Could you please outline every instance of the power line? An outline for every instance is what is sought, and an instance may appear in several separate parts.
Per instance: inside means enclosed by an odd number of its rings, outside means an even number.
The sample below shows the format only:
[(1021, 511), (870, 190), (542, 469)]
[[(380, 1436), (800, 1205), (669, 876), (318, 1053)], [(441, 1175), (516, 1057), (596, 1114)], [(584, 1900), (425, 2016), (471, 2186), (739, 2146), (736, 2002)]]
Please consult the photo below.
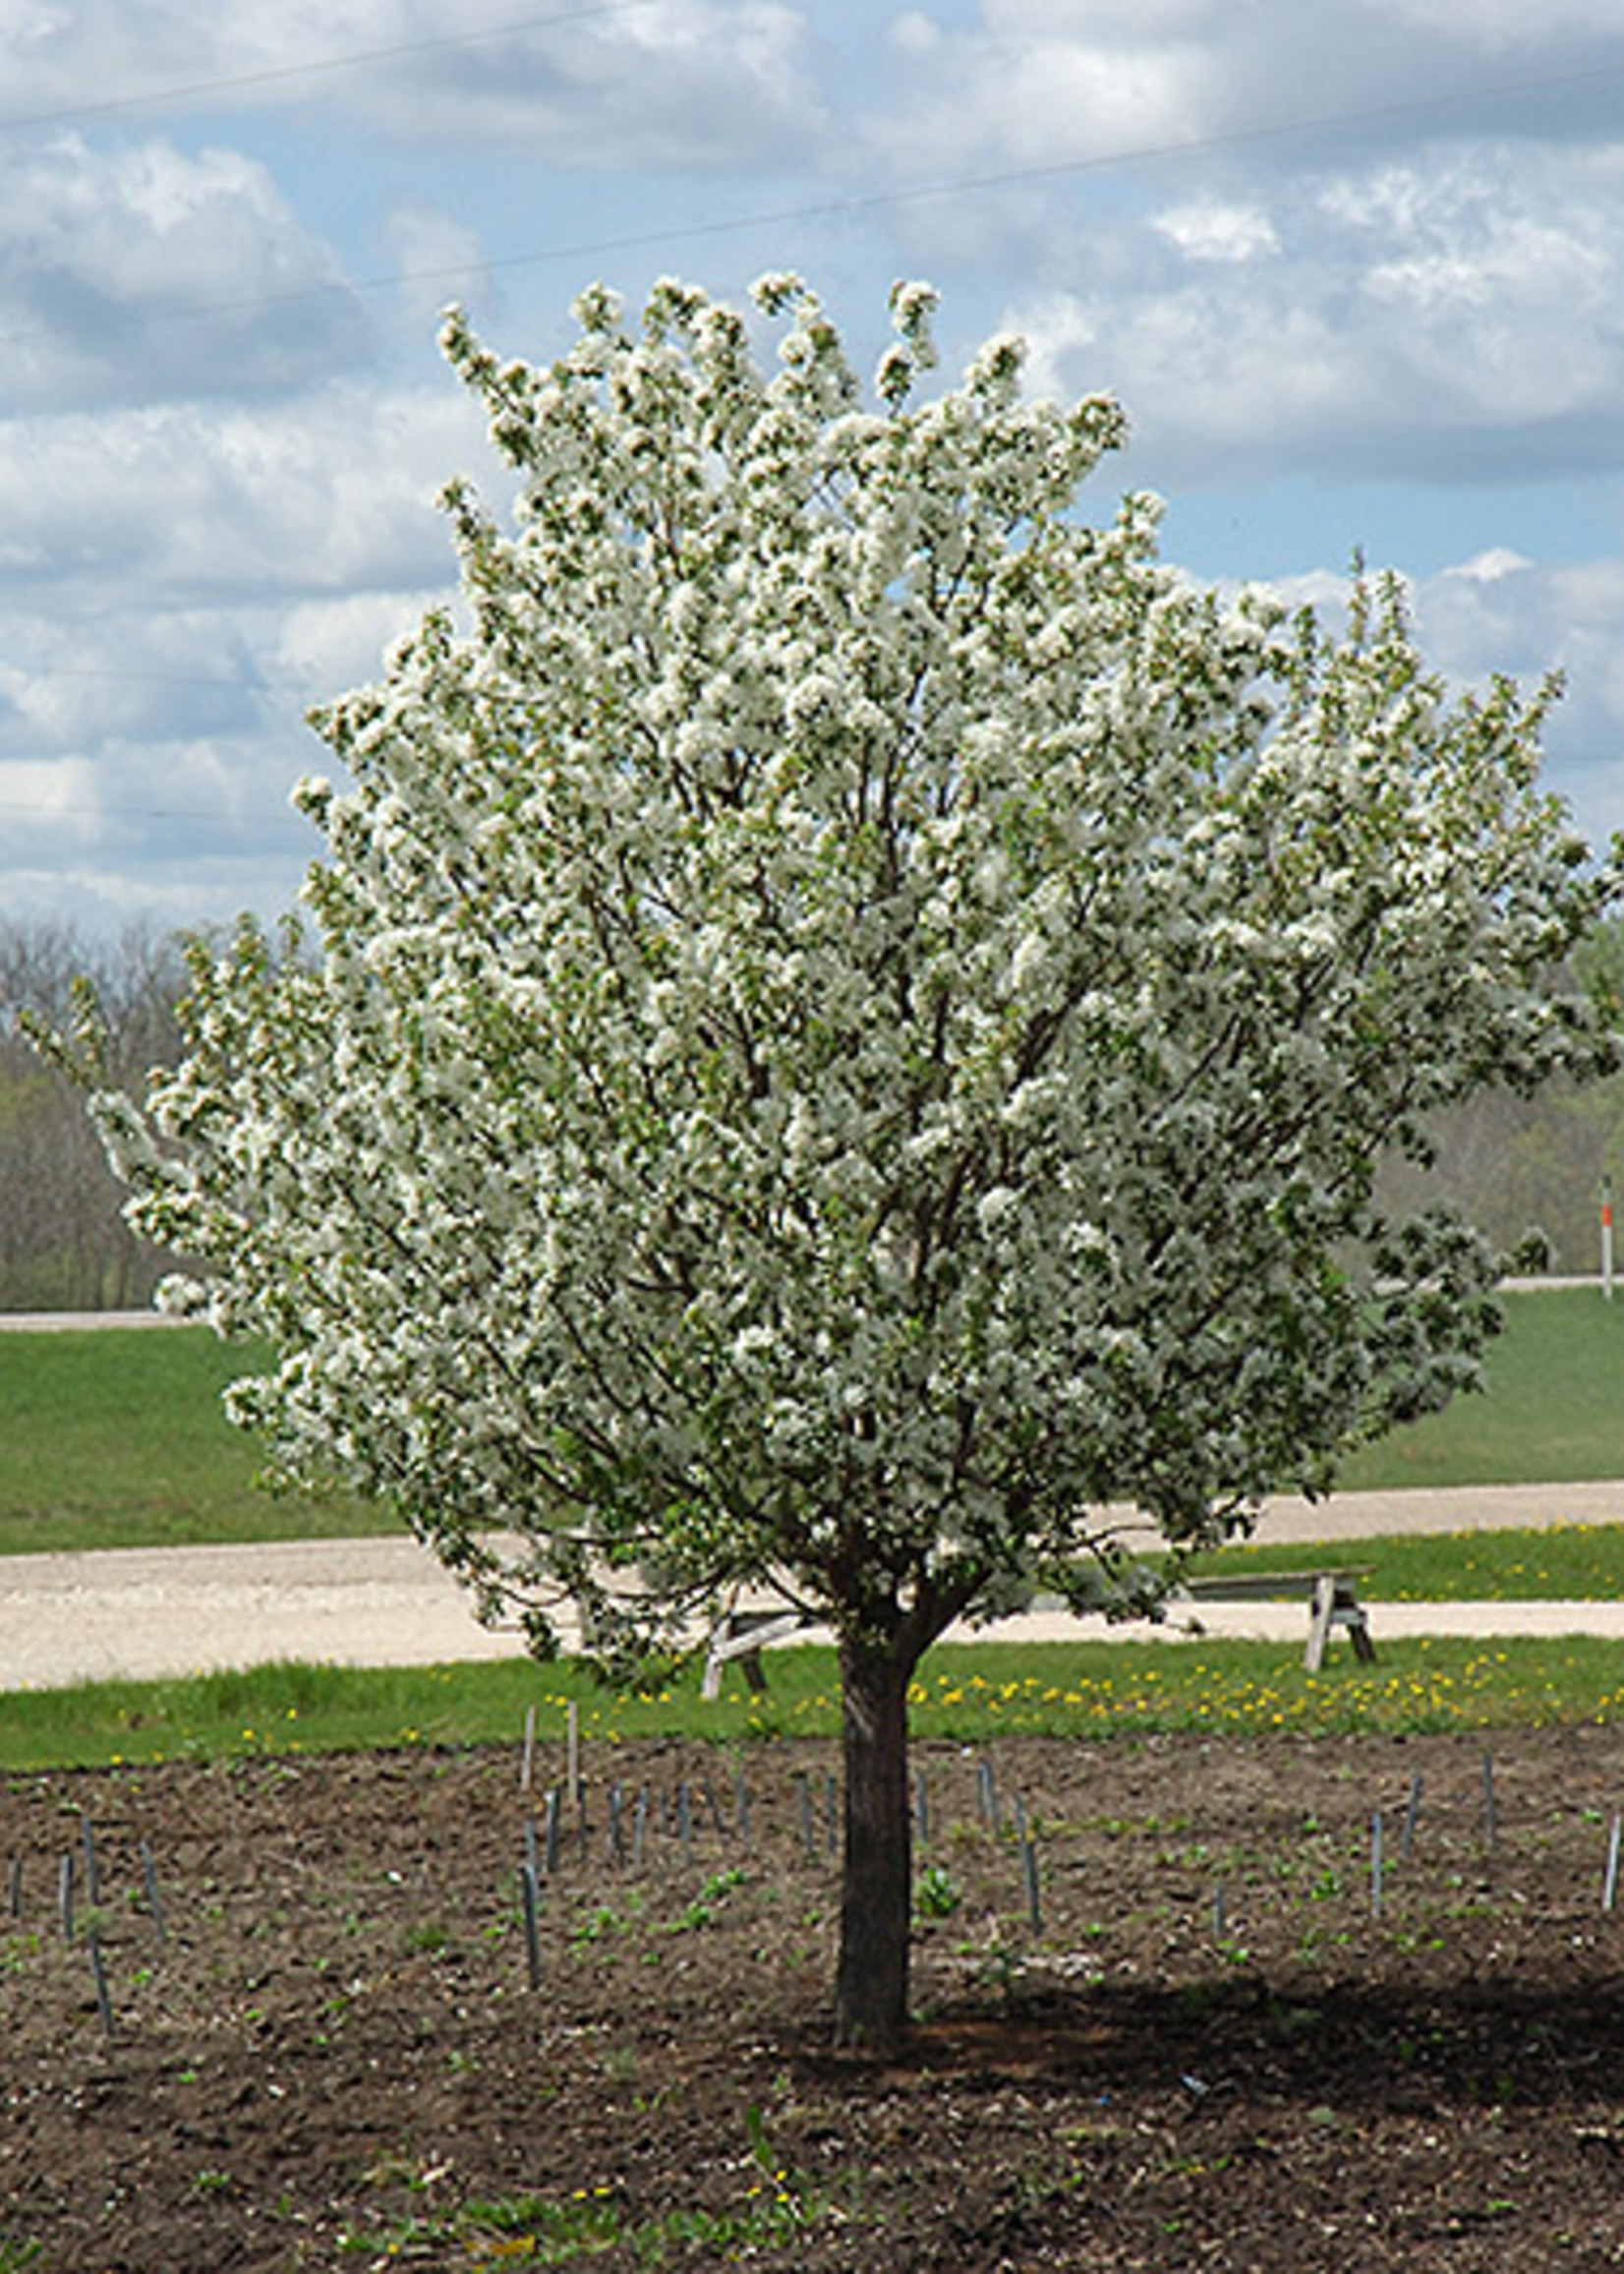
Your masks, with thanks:
[(145, 108), (159, 108), (207, 96), (243, 92), (295, 80), (333, 75), (383, 62), (403, 60), (456, 48), (464, 48), (531, 31), (557, 29), (579, 23), (614, 18), (649, 7), (651, 0), (600, 0), (595, 4), (504, 22), (480, 30), (435, 36), (203, 80), (73, 105), (46, 112), (0, 117), (0, 133), (29, 132)]
[(246, 678), (166, 671), (116, 669), (84, 666), (60, 667), (53, 664), (32, 665), (0, 657), (0, 674), (11, 672), (32, 684), (67, 681), (176, 685), (213, 688), (249, 694), (284, 694), (296, 692), (291, 681), (278, 682), (261, 677)]
[[(866, 191), (684, 224), (617, 233), (466, 262), (172, 309), (153, 321), (201, 321), (216, 316), (464, 278), (472, 268), (489, 275), (560, 262), (708, 240), (821, 220), (849, 219), (891, 208), (1060, 181), (1352, 128), (1443, 114), (1470, 106), (1616, 80), (1624, 71), (1624, 62), (1507, 80), (1383, 103), (1317, 111), (1292, 118), (1024, 166)], [(0, 133), (13, 133), (322, 75), (636, 13), (650, 0), (602, 0), (598, 3), (514, 19), (479, 30), (388, 45), (124, 96), (53, 112), (0, 119)], [(39, 672), (39, 677), (143, 681), (212, 688), (258, 697), (296, 693), (291, 684), (151, 671), (113, 671), (83, 669)], [(0, 813), (36, 819), (221, 822), (229, 817), (173, 807), (90, 808), (0, 801)], [(297, 815), (277, 814), (277, 825), (308, 827)], [(4, 335), (12, 341), (48, 335), (35, 332)]]
[[(390, 43), (103, 98), (40, 112), (0, 116), (0, 134), (27, 132), (145, 108), (154, 108), (314, 77), (329, 77), (380, 63), (406, 60), (584, 23), (605, 22), (645, 11), (655, 0), (594, 0), (588, 4), (504, 21), (477, 29)], [(845, 202), (858, 207), (1141, 162), (1350, 125), (1371, 124), (1423, 112), (1533, 92), (1551, 91), (1623, 73), (1623, 64), (1592, 64), (1556, 73), (1531, 75), (1439, 93), (1168, 142), (1002, 173), (910, 187)], [(1000, 51), (1020, 44), (999, 40)]]
[[(517, 253), (171, 308), (145, 320), (154, 327), (464, 280), (471, 272), (492, 277), (524, 268), (796, 226), (823, 220), (854, 219), (876, 211), (1123, 170), (1232, 149), (1261, 146), (1323, 133), (1430, 115), (1533, 93), (1548, 92), (1624, 76), (1624, 60), (1346, 109), (1318, 111), (1293, 118), (1017, 167), (850, 194), (678, 225), (668, 223)], [(555, 23), (624, 11), (648, 0), (623, 0), (622, 7), (586, 9), (535, 23)], [(0, 334), (0, 345), (18, 345), (55, 335), (43, 327)], [(456, 41), (415, 43), (414, 51)]]
[(314, 825), (289, 806), (277, 811), (231, 814), (219, 810), (167, 805), (136, 806), (84, 805), (0, 798), (0, 817), (38, 821), (82, 821), (130, 820), (179, 822), (221, 825), (260, 830), (269, 826), (282, 826), (310, 831)]

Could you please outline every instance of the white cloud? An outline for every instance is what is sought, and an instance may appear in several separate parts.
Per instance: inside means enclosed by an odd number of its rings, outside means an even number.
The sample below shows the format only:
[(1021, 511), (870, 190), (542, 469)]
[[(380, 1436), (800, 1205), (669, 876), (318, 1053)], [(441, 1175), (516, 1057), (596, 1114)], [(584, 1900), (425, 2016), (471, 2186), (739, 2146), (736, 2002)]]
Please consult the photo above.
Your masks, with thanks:
[(909, 69), (899, 101), (870, 121), (855, 147), (861, 167), (891, 181), (941, 180), (980, 172), (1096, 162), (1111, 155), (1182, 142), (1202, 131), (1202, 61), (1176, 46), (1165, 50), (1140, 42), (1054, 35), (1039, 26), (966, 35), (909, 33), (893, 51)]
[(1463, 41), (1488, 54), (1515, 57), (1549, 46), (1553, 41), (1616, 33), (1620, 26), (1615, 0), (1544, 0), (1535, 9), (1524, 0), (1474, 0), (1470, 9), (1463, 9), (1459, 0), (1380, 0), (1379, 11), (1401, 29), (1421, 29)]
[(945, 37), (943, 27), (923, 9), (907, 9), (893, 17), (887, 27), (887, 42), (894, 53), (902, 58), (916, 60), (927, 59), (937, 53)]
[(1555, 669), (1567, 673), (1575, 696), (1593, 720), (1607, 719), (1612, 749), (1624, 753), (1624, 559), (1614, 557), (1561, 564), (1536, 563), (1507, 549), (1494, 551), (1419, 582), (1418, 622), (1428, 646), (1450, 671), (1475, 680), (1498, 669), (1529, 679)]
[[(1032, 333), (1042, 383), (1064, 394), (1109, 385), (1124, 396), (1142, 447), (1134, 477), (1168, 489), (1297, 474), (1497, 481), (1624, 459), (1624, 194), (1617, 124), (1595, 110), (1624, 86), (1624, 20), (1572, 0), (1522, 13), (1516, 53), (1504, 51), (1515, 12), (1357, 0), (1329, 11), (1278, 0), (984, 0), (964, 13), (914, 6), (890, 43), (896, 96), (864, 126), (861, 163), (899, 183), (964, 181), (963, 193), (906, 202), (897, 216), (915, 274), (973, 262), (1005, 286), (996, 321)], [(1528, 81), (1527, 102), (1449, 99)], [(1543, 81), (1590, 72), (1546, 99)]]
[(64, 840), (82, 844), (92, 843), (100, 821), (95, 771), (87, 760), (45, 761), (10, 761), (0, 758), (0, 841), (6, 845), (5, 865), (35, 858), (47, 846), (58, 847)]
[(338, 16), (316, 0), (240, 0), (227, 10), (208, 0), (145, 0), (138, 13), (123, 0), (86, 0), (49, 12), (28, 10), (34, 35), (18, 43), (9, 109), (27, 117), (76, 105), (161, 98), (170, 89), (219, 85), (218, 101), (340, 107), (419, 146), (489, 148), (493, 141), (514, 143), (554, 161), (596, 166), (658, 162), (707, 170), (804, 132), (814, 99), (806, 15), (780, 0), (649, 0), (638, 8), (520, 10), (495, 6), (447, 18), (415, 0), (355, 0)]
[(385, 221), (385, 239), (402, 280), (395, 310), (426, 338), (433, 337), (440, 312), (451, 302), (466, 304), (487, 286), (484, 249), (478, 232), (439, 207), (410, 200), (392, 208)]
[(1497, 547), (1488, 549), (1442, 572), (1444, 576), (1479, 585), (1494, 584), (1528, 570), (1534, 565), (1528, 556), (1510, 548)]
[(1189, 261), (1243, 263), (1279, 251), (1280, 241), (1273, 222), (1261, 207), (1203, 199), (1158, 212), (1153, 223), (1154, 229)]
[(291, 706), (281, 713), (185, 737), (170, 720), (152, 740), (104, 733), (90, 750), (41, 757), (8, 756), (0, 746), (0, 905), (10, 914), (38, 908), (96, 920), (146, 912), (164, 924), (225, 921), (244, 906), (271, 915), (288, 905), (319, 841), (288, 803), (293, 783), (314, 761), (319, 751)]
[(266, 669), (279, 685), (303, 690), (307, 707), (379, 678), (388, 654), (434, 606), (443, 605), (448, 596), (445, 583), (416, 591), (397, 589), (302, 602), (281, 613), (266, 651)]
[[(303, 721), (308, 707), (378, 672), (385, 650), (456, 579), (452, 546), (434, 497), (453, 470), (483, 474), (486, 455), (479, 414), (446, 373), (438, 389), (375, 395), (350, 381), (258, 410), (177, 403), (143, 412), (0, 424), (0, 898), (8, 910), (46, 904), (97, 922), (147, 909), (164, 921), (216, 920), (245, 904), (271, 911), (288, 904), (317, 842), (286, 804), (292, 783), (321, 757)], [(50, 894), (41, 885), (47, 851), (55, 858)]]
[(0, 0), (0, 43), (7, 60), (7, 115), (13, 119), (54, 121), (61, 113), (91, 111), (118, 118), (190, 89), (215, 89), (221, 100), (303, 101), (324, 88), (353, 91), (353, 80), (387, 67), (379, 51), (443, 34), (417, 0), (348, 0), (340, 19), (324, 0), (143, 0), (138, 10), (124, 0)]
[(1119, 222), (1105, 273), (1087, 285), (1034, 294), (1005, 310), (1005, 321), (1034, 339), (1036, 367), (1051, 389), (1072, 394), (1105, 383), (1122, 393), (1159, 483), (1180, 487), (1291, 473), (1505, 478), (1579, 463), (1624, 464), (1624, 340), (1614, 316), (1624, 285), (1624, 202), (1556, 156), (1508, 173), (1491, 151), (1467, 148), (1430, 164), (1312, 177), (1243, 204), (1212, 199)]
[(439, 389), (375, 394), (349, 381), (257, 410), (217, 404), (175, 404), (106, 416), (74, 415), (0, 425), (0, 593), (11, 610), (36, 609), (47, 592), (53, 611), (83, 614), (123, 602), (145, 612), (194, 602), (203, 592), (220, 601), (420, 586), (454, 569), (435, 496), (449, 474), (480, 469), (486, 450), (479, 414), (447, 374)]
[(1344, 0), (1335, 8), (1305, 6), (1298, 0), (982, 0), (969, 25), (947, 28), (919, 8), (903, 18), (892, 51), (916, 67), (904, 109), (874, 142), (910, 166), (930, 147), (942, 172), (988, 161), (1087, 163), (1189, 144), (1236, 145), (1254, 166), (1292, 168), (1335, 145), (1335, 119), (1361, 114), (1366, 137), (1451, 136), (1481, 132), (1480, 98), (1571, 73), (1567, 110), (1526, 115), (1523, 130), (1565, 140), (1593, 116), (1583, 82), (1605, 107), (1608, 74), (1624, 63), (1624, 25), (1610, 0), (1554, 0), (1536, 9), (1514, 0)]
[(42, 147), (11, 148), (0, 159), (0, 405), (12, 411), (123, 398), (190, 395), (228, 385), (237, 392), (288, 389), (358, 358), (370, 331), (330, 251), (300, 224), (262, 164), (238, 152), (213, 148), (192, 156), (161, 141), (98, 151), (77, 136), (62, 136)]
[(807, 21), (801, 10), (767, 0), (652, 0), (644, 7), (537, 20), (500, 38), (458, 44), (379, 69), (352, 98), (390, 135), (451, 146), (505, 146), (547, 165), (585, 169), (642, 167), (710, 173), (746, 163), (783, 162), (808, 150), (821, 107), (811, 67)]

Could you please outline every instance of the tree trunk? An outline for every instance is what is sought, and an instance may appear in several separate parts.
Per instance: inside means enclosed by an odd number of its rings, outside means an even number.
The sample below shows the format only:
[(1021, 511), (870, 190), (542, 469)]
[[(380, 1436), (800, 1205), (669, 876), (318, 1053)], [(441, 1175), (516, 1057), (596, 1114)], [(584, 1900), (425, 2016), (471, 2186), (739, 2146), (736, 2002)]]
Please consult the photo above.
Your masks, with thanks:
[(907, 1689), (915, 1657), (895, 1639), (877, 1646), (845, 1639), (841, 1650), (844, 1773), (844, 1843), (840, 1950), (836, 1985), (836, 2043), (884, 2051), (896, 2047), (907, 2030), (911, 1907), (911, 1814), (907, 1754)]

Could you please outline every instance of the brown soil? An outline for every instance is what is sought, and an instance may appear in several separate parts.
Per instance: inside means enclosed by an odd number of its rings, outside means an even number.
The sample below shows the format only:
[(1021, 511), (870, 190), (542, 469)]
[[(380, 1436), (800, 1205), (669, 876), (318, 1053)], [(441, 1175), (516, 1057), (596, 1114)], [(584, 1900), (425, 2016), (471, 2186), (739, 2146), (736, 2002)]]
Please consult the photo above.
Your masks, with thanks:
[[(885, 2062), (831, 2052), (826, 2019), (837, 1879), (825, 1836), (827, 1750), (775, 1745), (732, 1760), (690, 1747), (624, 1747), (592, 1763), (584, 1840), (573, 1820), (550, 1876), (539, 1793), (539, 1987), (531, 1987), (520, 1879), (527, 1810), (514, 1752), (233, 1763), (11, 1778), (0, 1796), (0, 2274), (226, 2274), (233, 2269), (521, 2266), (938, 2270), (1044, 2269), (1593, 2269), (1624, 2262), (1624, 1916), (1602, 1909), (1610, 1826), (1624, 1794), (1624, 1732), (1596, 1727), (1496, 1738), (1491, 1778), (1475, 1741), (1005, 1743), (989, 1760), (1005, 1818), (1022, 1801), (1039, 1859), (1040, 1926), (1013, 1829), (990, 1830), (979, 1758), (924, 1746), (929, 1828), (915, 1979), (920, 2025), (908, 2058)], [(1372, 1815), (1381, 1811), (1386, 1865), (1379, 1915), (1372, 1910)], [(75, 1858), (73, 1939), (63, 1931), (62, 1867)], [(100, 1879), (93, 1908), (85, 1890), (87, 1822)]]

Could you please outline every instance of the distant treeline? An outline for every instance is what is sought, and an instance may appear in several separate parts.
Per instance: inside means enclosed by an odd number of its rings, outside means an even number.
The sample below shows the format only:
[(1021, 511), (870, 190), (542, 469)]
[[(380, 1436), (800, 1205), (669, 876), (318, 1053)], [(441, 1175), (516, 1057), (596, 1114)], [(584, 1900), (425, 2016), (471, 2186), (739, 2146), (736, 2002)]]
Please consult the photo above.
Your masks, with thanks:
[[(1436, 1166), (1425, 1176), (1406, 1163), (1388, 1164), (1380, 1190), (1396, 1205), (1429, 1195), (1458, 1206), (1508, 1254), (1527, 1249), (1526, 1266), (1565, 1275), (1593, 1274), (1600, 1267), (1600, 1207), (1605, 1179), (1619, 1187), (1618, 1201), (1624, 1208), (1624, 1071), (1580, 1089), (1553, 1082), (1533, 1101), (1495, 1092), (1432, 1118), (1426, 1127), (1436, 1148)], [(1610, 1002), (1615, 1022), (1624, 1029), (1624, 922), (1612, 922), (1591, 942), (1564, 983), (1598, 991)], [(1624, 1276), (1624, 1234), (1619, 1237), (1616, 1261)]]
[(122, 1082), (139, 1086), (146, 1068), (175, 1060), (181, 1041), (174, 1010), (187, 981), (177, 940), (135, 928), (110, 943), (94, 942), (64, 923), (0, 921), (0, 1311), (134, 1309), (145, 1306), (171, 1260), (134, 1239), (121, 1218), (122, 1193), (109, 1172), (80, 1092), (39, 1055), (21, 1029), (21, 1014), (29, 1009), (60, 1024), (69, 1017), (74, 979), (84, 975), (96, 987), (110, 1030), (114, 1073)]
[[(176, 1008), (187, 983), (179, 940), (137, 928), (106, 944), (59, 923), (0, 920), (0, 1311), (140, 1309), (173, 1260), (134, 1240), (121, 1218), (121, 1199), (76, 1088), (40, 1059), (20, 1028), (25, 1008), (65, 1020), (76, 976), (88, 976), (98, 992), (111, 1035), (114, 1070), (121, 1082), (138, 1087), (147, 1067), (172, 1062), (181, 1047)], [(1422, 1191), (1459, 1205), (1508, 1252), (1536, 1235), (1544, 1269), (1585, 1274), (1597, 1269), (1602, 1177), (1617, 1177), (1624, 1211), (1624, 1072), (1582, 1091), (1545, 1091), (1534, 1102), (1497, 1094), (1437, 1118), (1431, 1127), (1438, 1159), (1429, 1175), (1393, 1163), (1383, 1184), (1394, 1202), (1410, 1202)], [(1624, 1015), (1624, 923), (1610, 927), (1590, 949), (1583, 978), (1606, 986)], [(1624, 1277), (1623, 1230), (1617, 1257)]]

